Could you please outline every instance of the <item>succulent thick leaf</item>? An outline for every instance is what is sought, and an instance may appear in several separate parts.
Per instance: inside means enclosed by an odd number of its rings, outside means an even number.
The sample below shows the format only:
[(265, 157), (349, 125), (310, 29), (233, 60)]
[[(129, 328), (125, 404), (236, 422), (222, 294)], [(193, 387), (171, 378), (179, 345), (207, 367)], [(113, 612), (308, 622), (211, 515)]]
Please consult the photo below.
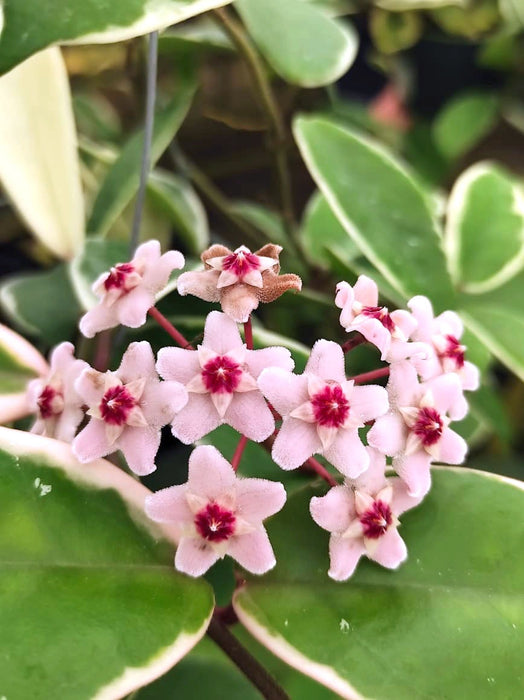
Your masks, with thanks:
[[(111, 43), (121, 41), (162, 29), (216, 7), (228, 4), (228, 0), (110, 0), (86, 0), (71, 7), (71, 0), (11, 0), (3, 3), (3, 30), (0, 35), (0, 75), (32, 54), (52, 44), (77, 43), (82, 44)], [(0, 21), (2, 18), (2, 9), (0, 5)]]
[(438, 147), (447, 158), (458, 158), (469, 150), (491, 130), (496, 122), (499, 105), (497, 97), (489, 93), (478, 92), (455, 97), (446, 105), (436, 118), (433, 127), (433, 134)]
[[(84, 237), (84, 208), (77, 149), (76, 133), (68, 78), (59, 48), (53, 48), (38, 54), (0, 79), (0, 182), (28, 227), (43, 244), (59, 258), (68, 259), (81, 249)], [(35, 20), (40, 13), (35, 10)]]
[(48, 271), (25, 273), (11, 277), (0, 288), (0, 305), (12, 324), (31, 336), (41, 337), (49, 346), (70, 338), (74, 333), (80, 312), (80, 308), (74, 293), (68, 274), (67, 265), (63, 263)]
[(192, 580), (174, 572), (172, 531), (158, 529), (144, 516), (143, 505), (148, 489), (108, 462), (102, 459), (85, 466), (76, 461), (67, 444), (3, 428), (0, 432), (0, 574), (0, 625), (3, 633), (0, 643), (0, 676), (3, 694), (9, 698), (52, 697), (75, 700), (119, 698), (158, 677), (179, 660), (203, 636), (213, 607), (212, 594), (205, 582)]
[(343, 584), (328, 580), (328, 534), (312, 523), (307, 506), (315, 490), (309, 487), (289, 498), (286, 508), (267, 525), (277, 560), (277, 567), (263, 579), (251, 578), (235, 595), (234, 608), (242, 622), (256, 638), (282, 659), (347, 698), (399, 699), (492, 697), (502, 699), (519, 696), (522, 680), (524, 605), (524, 559), (519, 555), (524, 537), (524, 494), (522, 482), (511, 482), (490, 474), (458, 468), (433, 469), (433, 488), (421, 506), (401, 516), (401, 533), (409, 549), (409, 560), (396, 571), (388, 571), (366, 560), (361, 562), (351, 580)]
[(315, 87), (330, 84), (346, 73), (356, 57), (358, 46), (358, 36), (351, 26), (331, 18), (321, 8), (300, 0), (236, 0), (235, 5), (255, 42), (275, 71), (286, 81), (305, 87)]
[(327, 254), (326, 250), (334, 256), (347, 264), (360, 254), (360, 250), (336, 217), (323, 194), (317, 191), (312, 195), (305, 209), (302, 224), (301, 236), (308, 256), (313, 263), (329, 269), (332, 258)]
[[(103, 235), (105, 234), (135, 194), (139, 187), (140, 169), (143, 147), (144, 130), (140, 130), (130, 138), (111, 167), (99, 190), (91, 212), (87, 226), (87, 232)], [(169, 144), (183, 121), (189, 109), (196, 87), (194, 81), (184, 81), (175, 95), (166, 107), (156, 112), (151, 149), (151, 165), (155, 164)]]
[(448, 204), (445, 244), (451, 274), (457, 286), (470, 293), (481, 293), (500, 286), (520, 271), (524, 265), (524, 192), (515, 179), (497, 166), (487, 163), (480, 163), (471, 167), (460, 176), (452, 190)]
[(391, 285), (406, 298), (416, 294), (427, 294), (437, 309), (452, 307), (454, 296), (441, 245), (438, 228), (428, 202), (429, 198), (412, 177), (384, 148), (363, 135), (323, 118), (307, 116), (296, 119), (294, 129), (296, 139), (309, 171), (341, 223), (360, 249)]

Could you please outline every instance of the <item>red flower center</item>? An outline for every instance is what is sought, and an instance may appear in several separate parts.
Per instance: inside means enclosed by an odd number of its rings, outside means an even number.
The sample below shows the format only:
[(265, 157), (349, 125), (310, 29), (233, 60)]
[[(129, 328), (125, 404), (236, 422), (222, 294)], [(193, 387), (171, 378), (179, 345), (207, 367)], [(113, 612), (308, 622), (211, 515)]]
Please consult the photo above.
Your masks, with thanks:
[(107, 277), (104, 281), (104, 286), (107, 292), (111, 289), (119, 289), (124, 292), (130, 289), (127, 285), (129, 275), (135, 272), (134, 266), (130, 263), (123, 263), (112, 267)]
[(338, 428), (344, 423), (349, 414), (350, 406), (348, 401), (341, 388), (338, 384), (326, 386), (311, 398), (315, 419), (319, 425), (324, 426)]
[(226, 540), (234, 534), (236, 519), (234, 513), (226, 509), (215, 503), (210, 503), (196, 514), (194, 522), (197, 530), (201, 537), (212, 542), (220, 542)]
[(116, 386), (108, 389), (103, 396), (100, 406), (100, 412), (103, 420), (107, 423), (119, 426), (125, 424), (130, 412), (137, 404), (135, 399), (124, 386)]
[(240, 382), (242, 371), (241, 367), (233, 360), (226, 356), (217, 356), (205, 364), (202, 370), (202, 379), (207, 390), (212, 393), (233, 393), (238, 386)]
[(443, 429), (443, 421), (440, 415), (434, 408), (426, 407), (420, 409), (417, 419), (411, 430), (417, 435), (425, 447), (431, 446), (440, 440)]
[(395, 324), (392, 319), (386, 307), (368, 306), (364, 306), (361, 312), (364, 315), (369, 317), (378, 319), (383, 326), (391, 333), (395, 330)]
[(454, 361), (457, 369), (462, 369), (465, 361), (465, 349), (463, 345), (461, 345), (458, 339), (451, 335), (445, 335), (447, 345), (443, 352), (439, 354), (440, 358), (448, 358)]
[(64, 405), (63, 394), (55, 389), (51, 385), (46, 385), (41, 392), (37, 400), (37, 405), (41, 418), (47, 419), (62, 413)]
[(222, 263), (222, 270), (233, 272), (236, 276), (240, 278), (252, 271), (260, 269), (260, 262), (258, 256), (249, 252), (240, 251), (240, 252), (231, 254), (225, 257)]
[(363, 527), (363, 533), (365, 538), (372, 539), (377, 539), (383, 536), (392, 522), (392, 514), (390, 506), (381, 500), (376, 500), (371, 507), (360, 516), (360, 521)]

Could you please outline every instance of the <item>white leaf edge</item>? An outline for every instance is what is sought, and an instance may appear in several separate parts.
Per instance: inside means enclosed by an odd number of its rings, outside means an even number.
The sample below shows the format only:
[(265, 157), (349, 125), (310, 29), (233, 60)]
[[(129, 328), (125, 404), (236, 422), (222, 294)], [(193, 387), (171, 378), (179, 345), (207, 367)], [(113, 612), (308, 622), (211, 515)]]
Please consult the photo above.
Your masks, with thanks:
[(16, 319), (16, 325), (29, 335), (40, 336), (40, 330), (26, 320), (23, 316), (18, 313), (18, 307), (16, 297), (16, 295), (12, 293), (12, 287), (18, 283), (22, 279), (28, 278), (29, 274), (4, 283), (0, 287), (0, 305), (4, 307), (8, 312), (9, 316)]
[[(300, 652), (283, 637), (278, 633), (265, 627), (254, 617), (242, 608), (242, 596), (249, 596), (249, 586), (240, 588), (234, 594), (232, 604), (237, 617), (252, 636), (276, 656), (303, 674), (314, 679), (347, 700), (372, 700), (362, 695), (348, 682), (344, 679), (330, 666), (316, 662)], [(432, 466), (432, 471), (451, 471), (459, 473), (469, 473), (504, 483), (524, 491), (524, 482), (504, 476), (465, 467), (437, 466)]]
[(468, 0), (374, 0), (376, 5), (386, 10), (395, 11), (405, 11), (423, 9), (429, 9), (441, 7), (452, 6), (464, 7), (468, 5)]
[(0, 324), (0, 346), (9, 354), (14, 357), (21, 366), (24, 366), (38, 374), (43, 376), (47, 374), (49, 370), (49, 366), (46, 360), (38, 350), (22, 336), (17, 333), (7, 326)]
[[(316, 6), (300, 0), (285, 0), (284, 4), (288, 6), (293, 3), (304, 13), (319, 17), (317, 20), (331, 25), (333, 29), (339, 32), (344, 40), (344, 45), (337, 58), (325, 72), (316, 73), (313, 79), (302, 79), (296, 76), (293, 71), (289, 71), (280, 64), (274, 61), (272, 56), (264, 49), (260, 49), (277, 74), (289, 83), (306, 88), (317, 88), (333, 83), (345, 74), (353, 63), (357, 55), (359, 44), (359, 36), (351, 23), (347, 21), (342, 22), (333, 18)], [(249, 23), (245, 19), (240, 4), (238, 10), (249, 29)], [(254, 42), (259, 44), (254, 36)], [(255, 0), (260, 3), (264, 0)]]
[(480, 282), (461, 283), (462, 271), (460, 264), (461, 250), (461, 237), (460, 232), (469, 192), (477, 180), (492, 173), (496, 168), (496, 164), (485, 161), (472, 166), (462, 173), (456, 181), (451, 191), (447, 205), (447, 214), (444, 237), (444, 248), (448, 262), (448, 269), (453, 281), (456, 285), (460, 284), (463, 291), (473, 294), (482, 294), (499, 287), (516, 275), (524, 266), (524, 194), (517, 184), (512, 184), (513, 202), (513, 212), (521, 217), (522, 223), (520, 234), (520, 240), (521, 246), (519, 252), (510, 260), (494, 275)]
[(351, 137), (359, 141), (381, 158), (384, 162), (395, 169), (420, 195), (432, 226), (436, 239), (437, 244), (441, 244), (441, 236), (434, 208), (430, 208), (430, 200), (426, 191), (422, 188), (417, 179), (411, 176), (409, 169), (402, 164), (381, 144), (376, 141), (345, 126), (340, 125), (321, 117), (299, 116), (293, 122), (293, 133), (303, 159), (311, 175), (333, 211), (341, 223), (363, 254), (391, 285), (395, 289), (407, 300), (413, 295), (403, 287), (401, 280), (391, 273), (390, 269), (374, 251), (360, 231), (346, 215), (337, 198), (334, 194), (317, 167), (315, 160), (303, 135), (301, 125), (304, 123), (321, 122), (339, 131), (343, 134), (349, 133)]
[[(164, 538), (175, 545), (177, 541), (176, 528), (166, 523), (161, 524), (151, 521), (145, 514), (144, 509), (145, 497), (151, 493), (146, 487), (106, 460), (100, 459), (90, 462), (88, 469), (75, 458), (69, 445), (60, 441), (0, 426), (0, 449), (4, 449), (15, 456), (36, 456), (49, 458), (46, 466), (63, 469), (74, 482), (102, 489), (112, 489), (117, 491), (123, 499), (133, 520), (144, 526), (154, 538)], [(140, 667), (127, 667), (121, 676), (112, 681), (98, 691), (92, 700), (116, 700), (151, 682), (168, 671), (175, 663), (191, 650), (206, 632), (213, 610), (196, 633), (181, 633), (172, 645), (164, 648), (145, 665)]]
[(68, 76), (59, 48), (49, 48), (34, 55), (0, 78), (0, 178), (7, 195), (28, 227), (49, 250), (61, 259), (70, 259), (83, 245), (85, 227), (83, 194), (81, 183), (76, 134)]

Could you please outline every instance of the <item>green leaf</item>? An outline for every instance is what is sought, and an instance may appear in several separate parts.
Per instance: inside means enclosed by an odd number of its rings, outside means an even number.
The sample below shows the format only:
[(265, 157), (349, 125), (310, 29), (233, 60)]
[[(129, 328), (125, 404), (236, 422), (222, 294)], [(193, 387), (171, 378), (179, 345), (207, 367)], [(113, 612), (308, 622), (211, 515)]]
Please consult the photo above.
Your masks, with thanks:
[(445, 244), (451, 274), (457, 286), (470, 293), (481, 293), (500, 286), (520, 271), (524, 265), (524, 194), (517, 182), (501, 168), (488, 163), (479, 163), (466, 170), (459, 178), (453, 187), (448, 204)]
[(238, 215), (248, 222), (264, 234), (270, 242), (282, 245), (285, 249), (288, 241), (286, 232), (281, 217), (278, 213), (267, 207), (251, 201), (236, 200), (232, 202), (230, 209), (233, 213)]
[(31, 336), (41, 337), (47, 344), (52, 345), (72, 337), (75, 332), (78, 319), (81, 312), (70, 282), (66, 264), (60, 264), (50, 271), (29, 273), (13, 276), (0, 286), (0, 305), (12, 323)]
[(350, 237), (333, 212), (327, 201), (321, 192), (317, 191), (311, 197), (304, 212), (301, 228), (301, 235), (307, 255), (312, 262), (325, 268), (330, 268), (331, 257), (325, 252), (327, 251), (347, 264), (361, 253), (358, 248)]
[(205, 582), (192, 580), (173, 571), (173, 530), (154, 527), (143, 512), (143, 503), (148, 489), (103, 459), (85, 466), (78, 463), (65, 443), (2, 428), (0, 432), (0, 509), (3, 517), (0, 526), (0, 625), (2, 629), (0, 668), (2, 691), (7, 698), (28, 698), (34, 696), (36, 686), (41, 697), (81, 700), (96, 697), (119, 698), (158, 677), (179, 660), (203, 636), (213, 607), (212, 593)]
[(178, 26), (168, 32), (166, 32), (159, 37), (159, 53), (167, 55), (176, 55), (184, 51), (221, 51), (232, 52), (235, 50), (233, 45), (222, 29), (210, 17), (205, 17), (192, 22)]
[(0, 324), (0, 394), (4, 394), (25, 391), (27, 382), (41, 374), (47, 374), (48, 366), (46, 360), (29, 342), (6, 326)]
[(396, 571), (389, 571), (364, 559), (349, 582), (339, 583), (328, 580), (328, 534), (313, 523), (308, 512), (309, 499), (317, 492), (309, 487), (291, 496), (284, 510), (269, 522), (268, 530), (277, 558), (277, 567), (263, 579), (251, 578), (235, 595), (234, 607), (241, 621), (258, 640), (285, 661), (347, 698), (390, 699), (519, 697), (522, 679), (524, 604), (524, 559), (518, 555), (524, 536), (524, 485), (520, 482), (510, 482), (490, 474), (459, 468), (439, 468), (433, 470), (433, 488), (420, 507), (403, 515), (401, 533), (409, 549), (409, 560)]
[(318, 7), (300, 0), (236, 0), (235, 5), (255, 42), (277, 74), (290, 83), (308, 87), (315, 87), (330, 84), (346, 73), (356, 57), (358, 45), (358, 36), (351, 25), (333, 19)]
[[(111, 167), (96, 197), (87, 226), (87, 232), (102, 235), (106, 233), (138, 190), (143, 143), (143, 129), (131, 136), (122, 150), (118, 158)], [(154, 165), (168, 146), (187, 114), (197, 85), (192, 81), (185, 81), (167, 106), (156, 113), (155, 118), (151, 154), (151, 164)]]
[(499, 5), (500, 11), (510, 30), (515, 31), (524, 26), (524, 8), (520, 0), (499, 0)]
[(175, 227), (175, 234), (183, 240), (190, 252), (198, 254), (209, 245), (209, 231), (206, 213), (201, 201), (193, 188), (186, 180), (167, 171), (156, 169), (149, 177), (147, 191), (151, 202), (161, 210)]
[(423, 31), (423, 26), (421, 15), (417, 13), (408, 11), (403, 13), (385, 11), (379, 8), (375, 8), (370, 15), (370, 30), (373, 41), (378, 50), (387, 54), (394, 53), (413, 46), (419, 39)]
[[(53, 48), (41, 53), (0, 79), (0, 179), (3, 188), (26, 224), (43, 245), (59, 258), (69, 259), (82, 248), (84, 237), (84, 204), (77, 149), (76, 134), (68, 76), (59, 49)], [(1, 28), (1, 10), (0, 6), (0, 32)]]
[[(82, 44), (111, 43), (121, 41), (162, 29), (213, 8), (228, 4), (228, 0), (126, 0), (112, 0), (106, 3), (99, 0), (84, 0), (71, 6), (71, 0), (11, 0), (3, 3), (3, 30), (0, 36), (0, 74), (4, 73), (34, 53), (52, 44), (77, 43)], [(2, 17), (2, 10), (0, 6), (0, 20)]]
[(361, 250), (392, 286), (406, 298), (416, 294), (426, 294), (437, 308), (452, 308), (454, 295), (441, 248), (438, 228), (429, 204), (429, 198), (406, 170), (382, 146), (354, 131), (322, 118), (305, 116), (295, 119), (294, 133), (303, 157), (313, 178), (341, 223)]
[(462, 94), (450, 100), (437, 116), (433, 126), (433, 132), (435, 140), (442, 153), (450, 159), (458, 158), (468, 151), (492, 129), (498, 116), (499, 102), (498, 98), (493, 94), (484, 92), (477, 92), (466, 95)]

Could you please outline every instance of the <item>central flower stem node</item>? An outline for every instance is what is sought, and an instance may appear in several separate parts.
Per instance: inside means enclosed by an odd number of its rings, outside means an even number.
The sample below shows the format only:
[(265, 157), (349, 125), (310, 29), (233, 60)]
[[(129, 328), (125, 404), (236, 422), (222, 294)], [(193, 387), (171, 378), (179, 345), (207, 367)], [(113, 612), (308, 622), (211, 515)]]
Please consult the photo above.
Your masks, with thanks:
[(217, 543), (222, 542), (228, 539), (234, 534), (235, 530), (236, 518), (234, 513), (216, 503), (208, 503), (204, 508), (197, 513), (194, 520), (195, 526), (200, 536), (208, 541)]
[(202, 380), (207, 390), (211, 393), (233, 393), (239, 386), (242, 374), (242, 370), (239, 364), (227, 356), (217, 356), (206, 363), (202, 369)]
[(442, 351), (439, 352), (439, 357), (444, 361), (449, 361), (454, 367), (454, 369), (459, 370), (464, 368), (466, 347), (460, 343), (458, 339), (451, 335), (446, 335), (444, 338), (445, 343)]
[(441, 416), (436, 409), (429, 407), (424, 407), (419, 410), (417, 418), (412, 428), (412, 432), (417, 436), (424, 447), (430, 447), (439, 441), (442, 435), (444, 424)]
[(342, 426), (348, 417), (350, 409), (349, 403), (342, 389), (337, 383), (333, 385), (327, 385), (320, 391), (311, 398), (311, 402), (315, 419), (318, 424), (325, 427), (338, 428)]
[(390, 315), (387, 307), (369, 306), (363, 306), (361, 313), (365, 316), (379, 320), (380, 322), (390, 333), (394, 332), (396, 327), (394, 322)]
[(360, 522), (362, 525), (364, 537), (370, 539), (378, 539), (385, 534), (388, 528), (393, 522), (392, 512), (390, 506), (382, 500), (376, 500), (369, 509), (360, 515)]
[(122, 426), (126, 423), (131, 412), (137, 405), (137, 401), (126, 388), (125, 386), (116, 386), (108, 389), (105, 393), (100, 404), (100, 413), (103, 420), (110, 425)]
[(231, 254), (224, 257), (222, 264), (222, 269), (226, 271), (234, 273), (239, 278), (241, 278), (249, 272), (259, 270), (260, 266), (260, 262), (258, 256), (246, 250), (239, 249), (239, 251)]
[(64, 408), (64, 399), (63, 392), (50, 385), (46, 385), (41, 392), (37, 400), (38, 411), (42, 419), (48, 419), (61, 414)]

